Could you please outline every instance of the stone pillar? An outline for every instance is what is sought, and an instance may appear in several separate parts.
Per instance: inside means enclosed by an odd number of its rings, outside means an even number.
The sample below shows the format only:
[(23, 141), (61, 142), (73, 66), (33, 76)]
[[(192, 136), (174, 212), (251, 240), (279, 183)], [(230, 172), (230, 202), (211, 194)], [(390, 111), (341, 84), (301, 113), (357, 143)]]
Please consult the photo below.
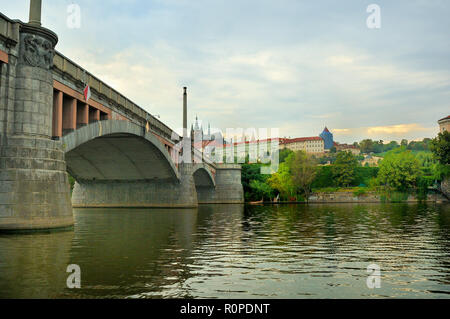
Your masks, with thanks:
[[(40, 20), (40, 1), (32, 1), (30, 19), (33, 24), (21, 24), (19, 30), (18, 57), (15, 63), (16, 75), (14, 83), (14, 116), (8, 120), (14, 129), (4, 137), (4, 142), (1, 146), (0, 189), (0, 231), (8, 230), (34, 230), (67, 227), (73, 225), (73, 219), (70, 195), (70, 191), (64, 153), (60, 143), (51, 139), (54, 133), (52, 128), (54, 103), (53, 92), (53, 77), (52, 72), (54, 52), (54, 48), (57, 42), (57, 36), (51, 31), (37, 26)], [(56, 96), (56, 110), (59, 106), (60, 96)]]
[(77, 128), (83, 126), (88, 125), (89, 123), (89, 105), (87, 104), (82, 104), (81, 106), (77, 108)]
[(29, 25), (40, 27), (41, 25), (41, 16), (42, 0), (30, 0), (30, 8)]
[(69, 97), (68, 98), (63, 100), (63, 135), (67, 134), (76, 130), (77, 122), (77, 101), (75, 98)]
[(60, 91), (56, 91), (54, 92), (53, 113), (53, 134), (52, 134), (54, 139), (58, 139), (62, 137), (62, 133), (63, 111), (63, 93)]
[(90, 108), (89, 113), (89, 123), (93, 122), (97, 122), (100, 121), (100, 110), (92, 108)]

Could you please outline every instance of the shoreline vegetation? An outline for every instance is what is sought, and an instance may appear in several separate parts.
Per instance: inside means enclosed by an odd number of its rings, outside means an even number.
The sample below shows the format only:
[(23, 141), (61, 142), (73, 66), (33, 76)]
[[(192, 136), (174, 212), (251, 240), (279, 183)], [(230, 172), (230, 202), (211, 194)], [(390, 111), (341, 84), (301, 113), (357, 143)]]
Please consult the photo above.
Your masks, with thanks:
[[(447, 197), (441, 193), (441, 182), (450, 178), (450, 165), (449, 160), (450, 154), (450, 132), (444, 132), (434, 139), (425, 139), (421, 142), (408, 142), (404, 139), (400, 145), (392, 142), (382, 147), (382, 143), (364, 140), (358, 146), (367, 153), (382, 158), (375, 167), (361, 166), (364, 156), (360, 155), (354, 155), (350, 152), (337, 152), (333, 150), (325, 156), (317, 158), (302, 151), (295, 152), (285, 149), (280, 151), (280, 163), (278, 171), (270, 175), (260, 175), (260, 169), (265, 164), (257, 163), (248, 163), (243, 165), (242, 172), (242, 180), (246, 203), (260, 204), (321, 203), (378, 203), (425, 202), (439, 202), (448, 201), (448, 192)], [(374, 144), (380, 153), (373, 153)], [(323, 165), (325, 157), (327, 164)], [(279, 201), (273, 200), (279, 196)]]

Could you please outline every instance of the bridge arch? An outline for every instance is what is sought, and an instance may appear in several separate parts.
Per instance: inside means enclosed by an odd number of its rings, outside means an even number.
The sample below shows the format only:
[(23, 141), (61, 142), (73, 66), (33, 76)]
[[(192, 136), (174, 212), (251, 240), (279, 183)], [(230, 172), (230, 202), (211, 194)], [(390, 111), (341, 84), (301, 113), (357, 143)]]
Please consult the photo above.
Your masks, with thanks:
[(92, 123), (64, 136), (61, 140), (66, 155), (67, 171), (78, 181), (141, 181), (145, 180), (180, 181), (180, 175), (169, 154), (158, 138), (151, 133), (146, 132), (145, 128), (128, 121), (109, 120)]
[(205, 164), (201, 163), (203, 164), (195, 164), (193, 168), (193, 173), (195, 185), (197, 187), (208, 187), (215, 188), (216, 186), (215, 178), (212, 173)]

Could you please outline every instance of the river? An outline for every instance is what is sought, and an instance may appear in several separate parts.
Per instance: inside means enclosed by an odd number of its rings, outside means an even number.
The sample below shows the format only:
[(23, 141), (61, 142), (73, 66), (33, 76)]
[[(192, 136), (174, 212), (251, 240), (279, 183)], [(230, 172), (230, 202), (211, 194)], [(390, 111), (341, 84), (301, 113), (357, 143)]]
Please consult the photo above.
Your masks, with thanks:
[[(290, 298), (450, 298), (450, 204), (417, 205), (413, 204), (337, 204), (333, 205), (292, 205), (258, 206), (229, 205), (201, 206), (197, 209), (172, 210), (166, 209), (74, 209), (76, 225), (73, 230), (60, 232), (6, 235), (0, 235), (0, 298)], [(81, 289), (67, 289), (67, 265), (78, 264), (81, 271)], [(380, 267), (379, 288), (369, 289), (367, 283), (369, 264), (376, 264)]]

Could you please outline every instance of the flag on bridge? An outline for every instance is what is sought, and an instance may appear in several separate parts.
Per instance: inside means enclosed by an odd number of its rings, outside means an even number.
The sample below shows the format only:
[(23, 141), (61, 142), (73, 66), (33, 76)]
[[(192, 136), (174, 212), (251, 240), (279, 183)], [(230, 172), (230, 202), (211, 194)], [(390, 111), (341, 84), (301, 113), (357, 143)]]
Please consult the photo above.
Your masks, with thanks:
[(89, 86), (88, 83), (84, 89), (84, 96), (87, 103), (90, 98), (91, 96), (91, 91)]

